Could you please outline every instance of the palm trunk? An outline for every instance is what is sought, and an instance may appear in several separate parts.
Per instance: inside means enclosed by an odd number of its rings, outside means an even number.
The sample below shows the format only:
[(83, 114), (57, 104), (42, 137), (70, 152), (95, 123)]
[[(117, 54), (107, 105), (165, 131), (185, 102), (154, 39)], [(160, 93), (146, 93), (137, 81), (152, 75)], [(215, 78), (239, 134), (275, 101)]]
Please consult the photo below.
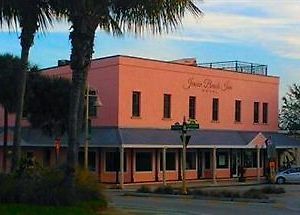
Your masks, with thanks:
[(86, 19), (82, 17), (73, 17), (72, 21), (73, 25), (73, 30), (70, 34), (70, 38), (72, 46), (71, 60), (72, 78), (72, 82), (70, 102), (69, 112), (68, 133), (68, 142), (67, 165), (66, 174), (69, 179), (73, 178), (76, 166), (78, 162), (79, 134), (82, 122), (83, 102), (85, 89), (89, 67), (90, 67), (93, 50), (95, 33), (97, 25), (91, 23)]
[[(18, 78), (17, 90), (16, 113), (15, 125), (14, 129), (13, 148), (12, 167), (12, 171), (16, 170), (18, 166), (21, 159), (21, 147), (20, 143), (21, 139), (21, 121), (23, 113), (24, 98), (26, 86), (27, 73), (28, 67), (29, 52), (30, 48), (33, 44), (34, 36), (38, 28), (36, 25), (27, 26), (21, 25), (23, 27), (22, 30), (20, 38), (21, 42), (21, 48), (22, 46), (21, 55), (22, 69), (19, 74)], [(29, 19), (29, 23), (33, 22)]]
[(3, 156), (2, 158), (3, 172), (6, 173), (7, 165), (7, 150), (8, 134), (8, 113), (7, 108), (4, 107), (4, 127), (3, 144)]

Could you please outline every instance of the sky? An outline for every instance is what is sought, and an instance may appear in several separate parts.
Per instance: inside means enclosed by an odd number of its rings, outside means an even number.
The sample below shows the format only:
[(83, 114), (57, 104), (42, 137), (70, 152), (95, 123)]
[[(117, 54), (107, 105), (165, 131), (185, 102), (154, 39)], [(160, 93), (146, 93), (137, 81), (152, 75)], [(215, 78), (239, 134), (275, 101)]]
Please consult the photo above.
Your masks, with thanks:
[[(238, 60), (264, 64), (268, 64), (268, 74), (280, 77), (280, 98), (288, 91), (288, 86), (294, 83), (299, 83), (300, 77), (300, 0), (203, 0), (196, 3), (204, 14), (201, 18), (196, 19), (191, 15), (187, 13), (180, 27), (176, 31), (169, 34), (157, 35), (145, 34), (141, 36), (126, 34), (121, 37), (114, 37), (98, 29), (96, 37), (94, 58), (105, 56), (121, 54), (165, 60), (173, 60), (181, 58), (195, 57), (199, 63), (232, 60)], [(30, 61), (42, 68), (55, 66), (58, 59), (69, 59), (70, 51), (69, 31), (70, 25), (66, 23), (57, 23), (46, 33), (40, 33), (36, 36), (34, 45), (30, 54)], [(0, 53), (20, 54), (20, 48), (18, 39), (19, 33), (13, 30), (9, 31), (5, 26), (0, 31)]]

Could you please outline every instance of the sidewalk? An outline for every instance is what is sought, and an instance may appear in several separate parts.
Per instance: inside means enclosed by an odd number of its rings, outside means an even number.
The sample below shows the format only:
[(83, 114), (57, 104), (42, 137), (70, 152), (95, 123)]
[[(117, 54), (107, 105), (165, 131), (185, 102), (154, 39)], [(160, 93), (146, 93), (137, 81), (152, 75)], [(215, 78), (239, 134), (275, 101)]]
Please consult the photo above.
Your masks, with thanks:
[[(213, 183), (212, 179), (206, 180), (188, 180), (187, 183), (187, 187), (190, 188), (211, 188), (209, 187), (215, 188), (220, 187), (225, 188), (223, 187), (242, 186), (251, 186), (255, 185), (266, 184), (266, 182), (265, 178), (261, 178), (260, 182), (258, 182), (256, 178), (252, 180), (250, 179), (245, 182), (238, 182), (237, 179), (228, 179), (218, 180), (217, 183)], [(163, 185), (163, 183), (161, 182), (152, 182), (148, 183), (134, 183), (124, 184), (124, 190), (126, 191), (130, 191), (135, 190), (144, 185), (145, 186), (149, 187), (150, 189), (154, 189), (158, 187)], [(167, 185), (169, 185), (175, 188), (180, 188), (182, 185), (182, 181), (167, 181)], [(119, 187), (116, 185), (106, 185), (106, 187), (110, 189), (115, 189)]]

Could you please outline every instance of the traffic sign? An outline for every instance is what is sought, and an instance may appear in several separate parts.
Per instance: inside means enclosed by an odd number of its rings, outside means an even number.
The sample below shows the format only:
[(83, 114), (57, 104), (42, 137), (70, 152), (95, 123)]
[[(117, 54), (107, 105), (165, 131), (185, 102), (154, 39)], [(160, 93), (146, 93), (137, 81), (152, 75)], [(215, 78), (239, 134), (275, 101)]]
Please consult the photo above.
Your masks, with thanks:
[[(185, 141), (186, 146), (187, 146), (190, 140), (191, 136), (192, 135), (186, 135), (186, 143)], [(183, 142), (183, 135), (180, 135), (181, 142)]]

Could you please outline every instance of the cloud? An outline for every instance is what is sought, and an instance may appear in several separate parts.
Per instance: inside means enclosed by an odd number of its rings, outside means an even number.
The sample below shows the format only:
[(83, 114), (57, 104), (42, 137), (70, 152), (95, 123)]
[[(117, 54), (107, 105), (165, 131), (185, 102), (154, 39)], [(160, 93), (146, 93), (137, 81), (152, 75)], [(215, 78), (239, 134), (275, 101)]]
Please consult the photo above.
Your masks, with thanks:
[(300, 59), (300, 1), (290, 0), (283, 1), (275, 0), (252, 0), (234, 1), (208, 0), (198, 6), (206, 13), (201, 19), (197, 20), (191, 16), (187, 16), (183, 21), (183, 29), (176, 33), (165, 37), (174, 40), (181, 40), (197, 42), (243, 43), (254, 43), (267, 49), (279, 56), (287, 58)]

